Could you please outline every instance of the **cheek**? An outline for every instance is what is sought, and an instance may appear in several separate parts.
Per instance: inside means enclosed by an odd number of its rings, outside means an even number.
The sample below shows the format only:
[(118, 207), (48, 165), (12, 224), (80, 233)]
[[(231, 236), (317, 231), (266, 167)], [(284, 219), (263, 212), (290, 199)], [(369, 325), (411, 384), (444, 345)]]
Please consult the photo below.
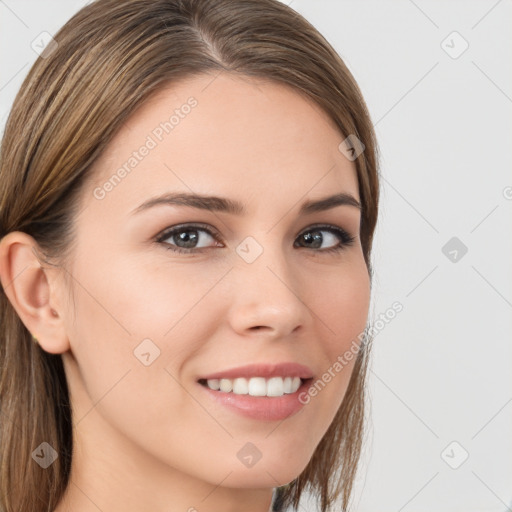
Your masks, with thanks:
[(318, 293), (309, 295), (309, 304), (318, 320), (317, 324), (324, 334), (321, 339), (323, 360), (322, 358), (321, 372), (302, 399), (315, 408), (322, 420), (317, 423), (322, 435), (334, 417), (345, 395), (367, 324), (370, 299), (370, 278), (364, 261), (358, 260), (341, 268), (339, 272), (332, 272), (330, 276), (315, 277)]
[(307, 302), (315, 317), (318, 325), (322, 327), (324, 334), (324, 350), (330, 362), (334, 361), (339, 354), (344, 352), (351, 344), (352, 340), (357, 339), (366, 327), (370, 301), (370, 281), (366, 265), (360, 260), (349, 261), (337, 271), (314, 276), (314, 283), (308, 283)]
[(160, 352), (159, 359), (175, 359), (184, 350), (192, 352), (195, 347), (190, 342), (199, 344), (201, 340), (201, 327), (208, 324), (205, 314), (215, 315), (214, 291), (210, 293), (225, 272), (225, 268), (211, 267), (199, 272), (199, 266), (179, 265), (170, 261), (162, 266), (162, 260), (154, 262), (147, 258), (123, 258), (120, 254), (115, 260), (117, 264), (105, 264), (108, 258), (98, 259), (92, 255), (75, 270), (79, 280), (87, 286), (76, 286), (76, 323), (73, 327), (79, 341), (82, 337), (87, 339), (87, 350), (115, 355), (115, 359), (130, 362), (135, 358), (133, 351), (146, 339), (151, 340)]
[[(212, 477), (210, 469), (223, 458), (208, 459), (213, 445), (222, 447), (223, 453), (230, 454), (227, 467), (237, 468), (240, 463), (236, 456), (241, 444), (231, 438), (179, 382), (182, 363), (192, 356), (196, 347), (211, 335), (207, 330), (209, 323), (204, 317), (205, 308), (212, 307), (215, 302), (211, 296), (202, 299), (224, 273), (215, 271), (207, 279), (194, 273), (167, 269), (158, 271), (154, 268), (144, 271), (144, 265), (123, 264), (122, 260), (106, 269), (102, 261), (87, 258), (87, 263), (75, 267), (74, 276), (82, 285), (75, 288), (75, 320), (70, 326), (72, 349), (78, 365), (78, 372), (72, 375), (75, 381), (81, 382), (72, 388), (77, 391), (74, 397), (77, 418), (85, 418), (82, 428), (99, 417), (155, 457), (170, 461), (188, 472), (197, 472), (198, 453), (205, 462), (204, 477)], [(137, 350), (142, 340), (152, 340), (143, 350)], [(147, 366), (142, 362), (147, 351), (151, 362)]]
[[(210, 291), (225, 273), (224, 269), (210, 269), (208, 273), (192, 271), (192, 266), (186, 272), (183, 266), (169, 264), (164, 267), (121, 257), (100, 259), (92, 253), (85, 256), (73, 269), (76, 284), (74, 292), (75, 320), (70, 322), (69, 329), (72, 348), (86, 392), (93, 404), (108, 392), (100, 407), (115, 423), (132, 424), (131, 414), (144, 410), (144, 417), (158, 419), (155, 423), (162, 425), (169, 420), (169, 410), (184, 410), (184, 396), (173, 377), (179, 380), (181, 367), (211, 335), (212, 319), (218, 318), (214, 309), (218, 303), (215, 299), (215, 290)], [(104, 263), (116, 260), (116, 265)]]

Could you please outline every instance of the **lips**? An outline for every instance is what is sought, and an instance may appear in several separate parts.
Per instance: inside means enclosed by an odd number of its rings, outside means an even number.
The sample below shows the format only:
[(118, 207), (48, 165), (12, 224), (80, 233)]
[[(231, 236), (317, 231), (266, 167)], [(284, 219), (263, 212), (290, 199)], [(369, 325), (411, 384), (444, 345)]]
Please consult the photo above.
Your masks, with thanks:
[[(293, 377), (300, 382), (299, 387), (290, 389), (291, 393), (284, 393), (279, 396), (279, 390), (270, 397), (268, 388), (265, 397), (258, 393), (258, 397), (250, 394), (240, 394), (213, 389), (203, 383), (205, 382), (201, 378), (198, 387), (201, 394), (211, 400), (214, 408), (211, 412), (216, 411), (217, 407), (231, 411), (238, 415), (254, 420), (265, 421), (281, 421), (296, 414), (304, 407), (306, 402), (300, 399), (301, 395), (306, 392), (310, 384), (311, 379), (303, 380), (297, 377)], [(228, 379), (210, 379), (206, 382), (222, 382)], [(281, 377), (272, 377), (268, 380), (276, 379), (281, 380)], [(240, 379), (245, 378), (234, 378), (235, 382)], [(291, 377), (285, 377), (285, 379), (291, 379)], [(261, 377), (257, 377), (254, 379), (261, 379)]]
[(205, 375), (197, 379), (201, 392), (219, 406), (251, 419), (263, 421), (280, 421), (293, 415), (300, 411), (305, 404), (298, 398), (308, 387), (314, 375), (312, 371), (308, 366), (294, 362), (269, 364), (259, 363), (223, 370)]
[(301, 364), (293, 362), (287, 362), (275, 364), (266, 364), (260, 363), (247, 365), (235, 368), (227, 369), (199, 377), (197, 381), (204, 381), (216, 379), (228, 379), (260, 377), (266, 378), (279, 377), (298, 377), (302, 380), (306, 380), (312, 378), (314, 374), (310, 368)]

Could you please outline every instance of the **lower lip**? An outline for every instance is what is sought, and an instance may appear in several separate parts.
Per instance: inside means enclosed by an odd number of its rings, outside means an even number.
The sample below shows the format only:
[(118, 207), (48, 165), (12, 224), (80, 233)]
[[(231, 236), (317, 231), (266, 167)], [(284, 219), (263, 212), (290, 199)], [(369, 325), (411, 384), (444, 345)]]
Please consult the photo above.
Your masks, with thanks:
[(199, 383), (198, 384), (213, 400), (242, 415), (249, 418), (266, 421), (276, 421), (283, 420), (299, 412), (305, 404), (299, 402), (299, 396), (309, 388), (311, 378), (303, 382), (296, 392), (277, 397), (257, 397), (249, 395), (240, 395), (230, 392), (215, 391)]

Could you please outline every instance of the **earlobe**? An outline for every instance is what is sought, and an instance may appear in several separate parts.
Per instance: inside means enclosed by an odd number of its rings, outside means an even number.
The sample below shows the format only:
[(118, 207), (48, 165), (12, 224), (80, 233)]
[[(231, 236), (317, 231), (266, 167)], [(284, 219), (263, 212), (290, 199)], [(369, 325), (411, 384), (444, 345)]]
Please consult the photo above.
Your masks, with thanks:
[(56, 290), (50, 287), (55, 284), (49, 279), (48, 269), (43, 267), (37, 256), (37, 242), (29, 235), (20, 231), (13, 231), (4, 236), (0, 242), (0, 278), (3, 290), (25, 326), (43, 349), (50, 353), (62, 353), (70, 349), (63, 320), (58, 311), (58, 307), (52, 303), (51, 299), (56, 295)]

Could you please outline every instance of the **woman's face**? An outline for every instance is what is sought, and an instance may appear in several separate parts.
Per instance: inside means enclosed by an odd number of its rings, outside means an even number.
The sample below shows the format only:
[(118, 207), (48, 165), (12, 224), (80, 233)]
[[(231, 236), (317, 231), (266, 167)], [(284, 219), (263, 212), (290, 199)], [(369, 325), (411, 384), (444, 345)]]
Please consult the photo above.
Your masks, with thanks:
[[(371, 288), (359, 238), (360, 210), (352, 204), (321, 205), (301, 211), (304, 204), (342, 193), (359, 200), (356, 166), (337, 149), (344, 138), (320, 108), (286, 86), (223, 74), (184, 80), (158, 93), (129, 119), (94, 166), (92, 179), (83, 190), (82, 209), (77, 219), (77, 243), (70, 269), (73, 299), (66, 302), (62, 293), (59, 315), (63, 315), (71, 349), (63, 355), (73, 405), (78, 438), (85, 454), (139, 461), (139, 468), (177, 472), (216, 485), (257, 488), (274, 487), (291, 481), (304, 469), (343, 400), (355, 358), (336, 371), (332, 369), (366, 326)], [(199, 199), (141, 205), (164, 195), (214, 196), (221, 199)], [(209, 389), (202, 379), (225, 376), (232, 370), (221, 391)], [(315, 396), (306, 394), (307, 388), (331, 369)], [(293, 377), (312, 378), (293, 393)], [(276, 397), (243, 395), (246, 391), (281, 395)], [(296, 363), (306, 367), (276, 367), (279, 363)], [(353, 243), (335, 230), (346, 230)], [(235, 369), (249, 365), (262, 365), (244, 370)], [(237, 392), (227, 391), (234, 384)]]

